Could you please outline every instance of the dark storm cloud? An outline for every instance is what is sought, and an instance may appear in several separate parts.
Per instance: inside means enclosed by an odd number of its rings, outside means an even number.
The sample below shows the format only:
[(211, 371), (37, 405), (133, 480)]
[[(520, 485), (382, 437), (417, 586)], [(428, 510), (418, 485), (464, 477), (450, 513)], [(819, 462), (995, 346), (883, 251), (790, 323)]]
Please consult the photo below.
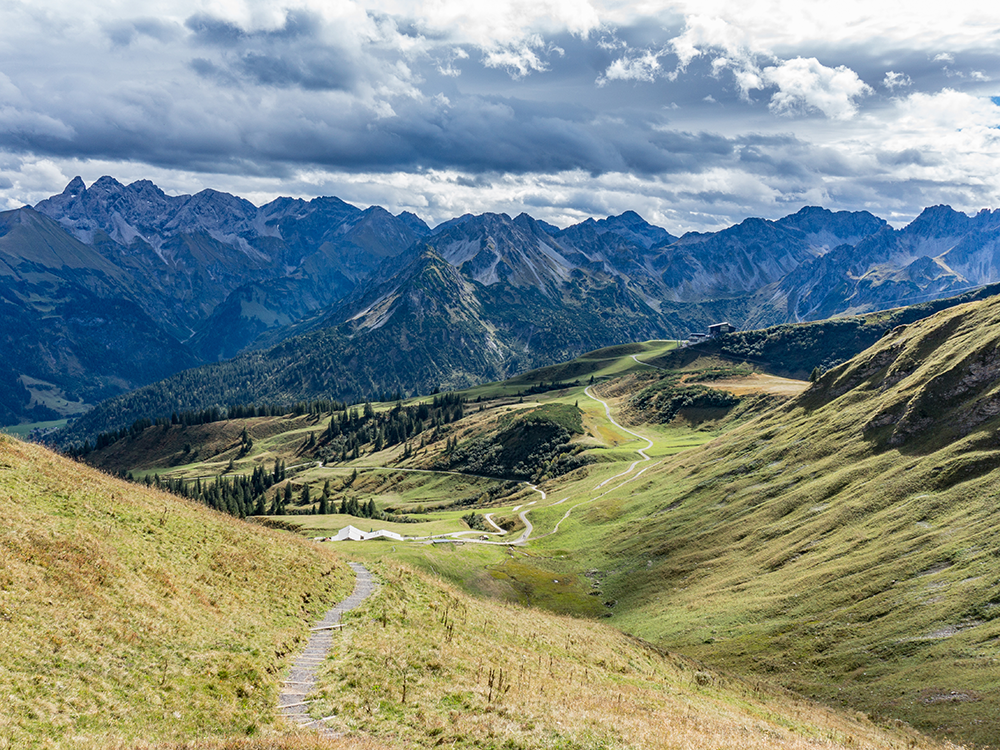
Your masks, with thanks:
[(321, 41), (322, 21), (318, 16), (304, 11), (288, 11), (281, 27), (271, 30), (247, 32), (229, 22), (203, 14), (190, 17), (186, 23), (197, 45), (218, 50), (217, 60), (199, 56), (190, 60), (190, 67), (200, 75), (224, 85), (256, 85), (280, 88), (295, 87), (310, 91), (348, 91), (358, 82), (356, 61), (344, 51)]
[(810, 182), (816, 175), (839, 176), (851, 176), (858, 170), (842, 154), (835, 150), (812, 144), (790, 136), (752, 137), (738, 137), (739, 149), (738, 162), (742, 170), (755, 175)]
[(282, 87), (297, 86), (307, 90), (319, 91), (328, 90), (349, 90), (355, 81), (353, 68), (348, 61), (335, 59), (329, 52), (322, 52), (312, 58), (298, 54), (278, 55), (249, 51), (232, 63), (231, 69), (238, 72), (244, 77), (260, 85)]
[(905, 166), (909, 165), (926, 166), (934, 166), (940, 163), (940, 159), (934, 155), (925, 153), (916, 149), (906, 149), (901, 151), (881, 151), (877, 153), (878, 161), (882, 164), (889, 166)]
[(115, 22), (107, 24), (103, 27), (104, 32), (111, 41), (113, 45), (123, 47), (130, 45), (139, 38), (145, 36), (160, 42), (169, 42), (178, 38), (182, 30), (175, 24), (152, 18), (141, 18)]
[(661, 132), (642, 120), (597, 119), (592, 113), (577, 110), (575, 119), (554, 107), (545, 110), (536, 102), (526, 103), (496, 98), (466, 97), (444, 106), (431, 101), (399, 106), (397, 116), (368, 123), (367, 127), (343, 128), (336, 132), (318, 126), (308, 139), (298, 139), (301, 131), (290, 134), (276, 158), (289, 158), (293, 153), (332, 167), (354, 166), (387, 171), (417, 168), (451, 168), (474, 172), (484, 171), (513, 173), (550, 172), (580, 169), (595, 174), (629, 171), (644, 174), (669, 174), (681, 171), (699, 171), (721, 163), (731, 156), (734, 147), (727, 139), (707, 133)]
[(238, 26), (228, 21), (204, 14), (200, 14), (189, 17), (184, 24), (192, 33), (196, 43), (209, 46), (232, 47), (250, 35)]

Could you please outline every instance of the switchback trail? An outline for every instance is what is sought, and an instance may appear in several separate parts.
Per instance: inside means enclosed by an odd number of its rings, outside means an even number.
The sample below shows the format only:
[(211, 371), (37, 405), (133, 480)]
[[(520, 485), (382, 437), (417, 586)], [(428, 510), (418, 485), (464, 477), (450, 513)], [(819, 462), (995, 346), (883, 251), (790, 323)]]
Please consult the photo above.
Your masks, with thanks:
[(604, 408), (608, 421), (618, 429), (641, 440), (645, 440), (648, 444), (643, 448), (635, 450), (642, 458), (632, 463), (625, 471), (618, 474), (605, 480), (596, 486), (596, 490), (616, 479), (631, 473), (638, 464), (643, 462), (647, 462), (651, 459), (645, 452), (653, 447), (653, 441), (635, 432), (623, 427), (612, 417), (610, 407), (608, 403), (597, 397), (592, 393), (590, 385), (585, 390), (585, 394), (594, 400), (599, 402)]
[[(621, 431), (646, 442), (645, 446), (635, 449), (640, 458), (630, 464), (627, 469), (602, 481), (592, 489), (596, 491), (623, 477), (628, 478), (596, 495), (575, 504), (568, 509), (552, 530), (547, 533), (532, 537), (534, 527), (527, 517), (528, 513), (535, 509), (537, 501), (532, 502), (513, 508), (525, 526), (525, 530), (514, 540), (463, 539), (464, 536), (478, 535), (502, 536), (506, 534), (492, 519), (492, 514), (486, 514), (485, 520), (498, 531), (493, 532), (469, 531), (445, 533), (427, 537), (410, 538), (410, 541), (419, 541), (426, 543), (463, 541), (469, 543), (504, 546), (514, 545), (523, 546), (531, 539), (540, 539), (556, 534), (562, 522), (568, 519), (574, 509), (595, 501), (637, 479), (649, 469), (661, 462), (651, 463), (652, 459), (646, 452), (655, 445), (652, 440), (619, 424), (611, 414), (611, 409), (608, 403), (594, 395), (589, 386), (585, 390), (585, 395), (603, 405), (608, 422)], [(541, 495), (542, 500), (547, 499), (547, 493), (529, 482), (522, 482)], [(537, 506), (537, 508), (558, 506), (571, 498), (565, 497), (549, 506)], [(642, 463), (649, 464), (633, 474), (637, 466)]]
[(317, 669), (326, 658), (332, 648), (334, 633), (339, 627), (342, 614), (354, 609), (376, 590), (377, 586), (368, 570), (360, 563), (348, 563), (356, 574), (356, 582), (352, 594), (329, 610), (321, 621), (313, 628), (305, 648), (293, 663), (288, 676), (284, 682), (278, 698), (278, 714), (302, 726), (319, 724), (318, 731), (322, 734), (332, 734), (321, 724), (322, 720), (314, 720), (309, 717), (306, 696), (315, 689)]

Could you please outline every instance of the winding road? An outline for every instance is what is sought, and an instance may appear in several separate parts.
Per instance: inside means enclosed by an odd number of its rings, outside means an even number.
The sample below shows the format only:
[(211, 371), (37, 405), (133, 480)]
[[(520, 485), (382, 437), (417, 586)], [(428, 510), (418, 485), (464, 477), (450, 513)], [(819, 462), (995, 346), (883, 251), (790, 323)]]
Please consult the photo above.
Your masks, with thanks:
[(651, 459), (644, 451), (651, 449), (653, 445), (653, 441), (645, 437), (620, 425), (612, 416), (610, 410), (610, 406), (604, 401), (591, 393), (591, 385), (585, 389), (585, 394), (592, 399), (601, 403), (605, 410), (606, 417), (616, 428), (641, 440), (645, 440), (648, 444), (643, 448), (637, 449), (637, 453), (642, 457), (631, 464), (628, 469), (621, 473), (611, 477), (598, 484), (594, 489), (599, 489), (613, 480), (631, 473), (638, 464), (643, 462), (647, 462)]
[[(513, 508), (513, 512), (519, 512), (519, 517), (525, 525), (525, 530), (514, 540), (461, 539), (464, 536), (475, 534), (488, 534), (494, 536), (501, 536), (507, 534), (492, 519), (492, 513), (484, 515), (485, 520), (498, 531), (494, 532), (465, 531), (411, 539), (425, 543), (462, 541), (469, 543), (493, 545), (515, 545), (522, 546), (532, 539), (540, 539), (556, 534), (562, 522), (569, 518), (573, 510), (598, 499), (637, 479), (648, 470), (659, 463), (648, 463), (653, 459), (645, 452), (653, 447), (653, 441), (640, 434), (622, 426), (612, 417), (609, 403), (594, 395), (589, 385), (585, 390), (586, 395), (603, 406), (607, 420), (619, 430), (646, 442), (645, 446), (635, 450), (642, 457), (631, 463), (626, 470), (602, 481), (594, 487), (594, 491), (599, 490), (617, 479), (628, 478), (599, 494), (577, 503), (569, 508), (556, 524), (552, 530), (544, 534), (532, 537), (534, 526), (527, 517), (527, 513), (540, 507), (554, 507), (563, 503), (571, 498), (566, 497), (547, 506), (529, 507), (536, 505), (535, 501)], [(547, 494), (535, 485), (525, 482), (530, 487), (541, 495), (542, 500), (547, 499)], [(637, 466), (642, 463), (650, 464), (633, 474)]]
[(315, 689), (317, 671), (332, 649), (334, 632), (339, 629), (341, 616), (358, 606), (376, 590), (377, 586), (369, 571), (360, 563), (348, 563), (357, 576), (352, 594), (329, 610), (323, 619), (312, 628), (310, 637), (302, 653), (295, 660), (278, 696), (278, 710), (280, 715), (302, 726), (316, 725), (321, 735), (333, 735), (322, 723), (323, 719), (313, 720), (308, 713), (309, 701), (305, 698)]
[[(498, 540), (465, 538), (472, 536), (482, 536), (505, 537), (508, 532), (500, 527), (493, 519), (493, 513), (484, 514), (484, 519), (495, 531), (470, 530), (443, 533), (424, 537), (406, 537), (404, 540), (426, 544), (455, 543), (467, 543), (493, 545), (524, 545), (531, 539), (540, 539), (557, 533), (562, 522), (568, 518), (574, 509), (599, 499), (641, 476), (646, 471), (656, 465), (646, 452), (653, 447), (653, 441), (643, 435), (624, 427), (613, 418), (609, 404), (595, 395), (589, 385), (585, 390), (585, 395), (603, 406), (606, 418), (617, 429), (640, 440), (645, 441), (646, 445), (635, 450), (641, 457), (634, 461), (623, 471), (602, 481), (594, 487), (594, 491), (600, 490), (618, 479), (629, 477), (599, 494), (577, 503), (568, 509), (552, 530), (544, 534), (533, 537), (534, 527), (526, 514), (541, 507), (553, 507), (566, 502), (571, 498), (567, 497), (549, 505), (536, 505), (537, 500), (513, 508), (526, 528), (515, 540)], [(360, 466), (356, 469), (431, 474), (448, 474), (491, 479), (495, 478), (449, 470), (416, 469), (392, 467)], [(547, 492), (526, 480), (523, 484), (539, 494), (542, 502), (547, 500)], [(634, 474), (636, 467), (643, 463), (649, 464)]]

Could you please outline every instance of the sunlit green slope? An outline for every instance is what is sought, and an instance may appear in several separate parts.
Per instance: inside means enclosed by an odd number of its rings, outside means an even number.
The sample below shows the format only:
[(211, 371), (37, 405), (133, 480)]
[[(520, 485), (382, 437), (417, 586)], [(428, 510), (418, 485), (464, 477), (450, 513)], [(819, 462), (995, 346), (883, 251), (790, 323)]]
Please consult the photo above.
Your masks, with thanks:
[(303, 646), (308, 626), (352, 588), (353, 574), (337, 556), (303, 540), (248, 524), (174, 497), (122, 482), (33, 446), (0, 435), (0, 491), (5, 513), (0, 545), (0, 747), (109, 747), (119, 741), (168, 740), (255, 734), (274, 724), (278, 686), (290, 652)]
[(800, 691), (880, 715), (902, 718), (936, 734), (987, 744), (1000, 735), (1000, 666), (997, 661), (1000, 605), (1000, 471), (1000, 302), (997, 298), (958, 307), (891, 332), (870, 349), (832, 371), (796, 400), (673, 460), (655, 466), (642, 477), (566, 522), (564, 535), (541, 542), (572, 551), (574, 559), (597, 570), (603, 598), (614, 602), (614, 622), (629, 631), (728, 668), (771, 676)]

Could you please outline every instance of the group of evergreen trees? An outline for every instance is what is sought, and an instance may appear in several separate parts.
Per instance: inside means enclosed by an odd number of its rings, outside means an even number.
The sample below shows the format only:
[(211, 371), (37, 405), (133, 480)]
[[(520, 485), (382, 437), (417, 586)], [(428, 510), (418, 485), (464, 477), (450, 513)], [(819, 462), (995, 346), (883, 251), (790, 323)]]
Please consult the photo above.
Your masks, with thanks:
[(310, 401), (300, 401), (292, 406), (272, 404), (254, 404), (232, 405), (227, 408), (213, 407), (192, 411), (173, 412), (170, 418), (163, 417), (153, 418), (144, 417), (134, 421), (131, 426), (116, 430), (100, 433), (93, 444), (88, 439), (84, 441), (83, 445), (69, 450), (67, 454), (77, 457), (83, 457), (96, 450), (100, 450), (126, 438), (134, 439), (149, 427), (177, 425), (187, 426), (208, 424), (227, 420), (292, 415), (336, 413), (347, 409), (348, 405), (342, 402), (328, 399), (317, 399)]
[[(406, 522), (408, 518), (383, 514), (371, 499), (366, 503), (344, 496), (338, 504), (331, 496), (329, 480), (325, 483), (318, 503), (312, 499), (310, 485), (304, 485), (297, 501), (290, 481), (274, 492), (269, 503), (265, 495), (271, 487), (286, 480), (285, 462), (279, 458), (270, 472), (262, 466), (255, 467), (251, 475), (227, 475), (235, 469), (235, 458), (231, 458), (226, 473), (212, 480), (147, 477), (146, 483), (241, 518), (251, 515), (283, 515), (301, 513), (339, 513), (363, 518)], [(296, 403), (290, 412), (296, 416), (331, 414), (329, 425), (321, 436), (323, 457), (345, 460), (359, 455), (360, 446), (371, 444), (373, 452), (406, 442), (405, 456), (411, 455), (409, 440), (429, 429), (435, 429), (463, 418), (465, 399), (457, 393), (434, 394), (433, 401), (405, 407), (399, 402), (387, 411), (376, 412), (372, 404), (366, 401), (360, 409), (331, 399)], [(123, 439), (134, 439), (148, 428), (207, 424), (224, 420), (286, 415), (290, 410), (274, 405), (234, 405), (227, 409), (213, 408), (172, 414), (171, 418), (138, 419), (129, 428), (100, 434), (92, 446), (89, 441), (69, 454), (81, 458)], [(240, 437), (239, 458), (253, 450), (253, 440), (245, 425)], [(310, 433), (309, 449), (315, 448), (315, 433)], [(355, 472), (345, 487), (357, 477)]]
[(328, 457), (343, 461), (360, 456), (360, 446), (371, 444), (373, 453), (392, 446), (407, 442), (427, 429), (432, 429), (461, 419), (464, 415), (464, 398), (455, 393), (436, 394), (431, 403), (423, 403), (404, 407), (400, 402), (388, 411), (376, 412), (370, 402), (361, 408), (346, 408), (332, 414), (329, 425), (322, 438)]
[(144, 480), (147, 484), (202, 503), (210, 507), (237, 517), (244, 518), (250, 515), (265, 515), (266, 491), (274, 484), (285, 479), (284, 463), (280, 460), (275, 463), (274, 471), (268, 471), (262, 466), (255, 467), (251, 475), (223, 476), (204, 482), (199, 478), (193, 482), (178, 478), (162, 478), (157, 474)]
[[(279, 459), (275, 463), (273, 470), (269, 471), (262, 466), (255, 467), (251, 475), (222, 476), (203, 482), (200, 478), (194, 481), (177, 478), (161, 478), (158, 474), (144, 478), (146, 484), (202, 503), (214, 509), (242, 518), (252, 515), (326, 514), (337, 513), (361, 518), (405, 522), (410, 519), (381, 513), (372, 498), (366, 503), (354, 498), (343, 497), (339, 504), (333, 499), (329, 480), (325, 481), (318, 503), (313, 502), (310, 485), (304, 484), (296, 502), (292, 482), (287, 482), (274, 493), (270, 503), (266, 499), (267, 489), (287, 479), (285, 462)], [(350, 481), (356, 478), (355, 472)]]

